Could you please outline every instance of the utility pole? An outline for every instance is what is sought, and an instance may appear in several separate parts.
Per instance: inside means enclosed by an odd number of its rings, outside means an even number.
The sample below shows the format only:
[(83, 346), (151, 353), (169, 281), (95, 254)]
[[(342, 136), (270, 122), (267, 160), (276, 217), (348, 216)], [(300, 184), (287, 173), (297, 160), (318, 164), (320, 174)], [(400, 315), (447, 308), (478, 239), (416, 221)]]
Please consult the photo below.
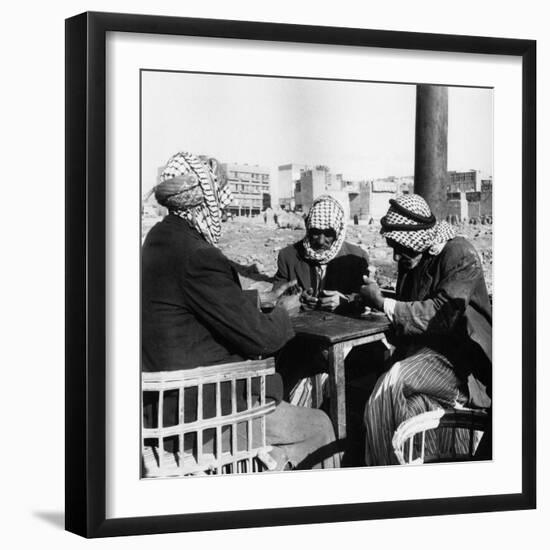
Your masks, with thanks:
[(415, 161), (414, 191), (427, 201), (435, 216), (439, 219), (446, 217), (447, 187), (448, 183), (447, 162), (448, 146), (447, 142), (448, 130), (448, 88), (443, 86), (417, 85), (416, 106)]

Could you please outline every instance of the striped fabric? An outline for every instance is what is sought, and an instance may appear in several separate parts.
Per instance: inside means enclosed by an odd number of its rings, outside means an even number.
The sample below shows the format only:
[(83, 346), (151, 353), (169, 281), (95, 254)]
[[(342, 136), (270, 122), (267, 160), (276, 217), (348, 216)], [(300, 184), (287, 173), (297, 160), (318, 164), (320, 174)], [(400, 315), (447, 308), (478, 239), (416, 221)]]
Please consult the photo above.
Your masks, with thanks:
[(216, 245), (221, 235), (221, 221), (223, 208), (228, 205), (231, 199), (229, 186), (220, 181), (217, 175), (206, 160), (186, 152), (179, 152), (171, 157), (160, 176), (160, 182), (155, 189), (156, 200), (171, 211), (184, 219), (193, 227), (211, 244)]
[(390, 200), (390, 207), (386, 215), (381, 220), (382, 227), (380, 232), (383, 236), (419, 253), (427, 250), (429, 254), (437, 255), (447, 241), (455, 237), (455, 230), (446, 221), (436, 222), (428, 204), (421, 196), (414, 194), (405, 194)]
[(346, 229), (344, 209), (338, 200), (328, 195), (323, 195), (314, 200), (305, 222), (306, 230), (313, 229), (325, 230), (332, 229), (336, 232), (336, 238), (328, 250), (314, 250), (311, 246), (308, 236), (304, 237), (303, 244), (306, 258), (310, 261), (320, 264), (326, 264), (332, 260), (338, 253), (345, 239)]
[[(289, 398), (290, 404), (300, 407), (313, 407), (313, 391), (314, 377), (308, 377), (300, 380), (296, 386), (291, 390)], [(328, 398), (330, 394), (328, 383), (328, 373), (321, 373), (321, 385), (323, 398)]]
[[(413, 355), (395, 363), (377, 382), (365, 409), (366, 445), (365, 458), (367, 466), (389, 465), (398, 463), (392, 447), (392, 438), (395, 431), (402, 422), (418, 414), (440, 408), (447, 408), (465, 404), (468, 397), (460, 390), (460, 383), (454, 372), (451, 363), (442, 355), (425, 347)], [(425, 452), (427, 457), (445, 454), (451, 445), (451, 429), (426, 432)], [(468, 447), (468, 430), (457, 430), (456, 449), (464, 453)]]

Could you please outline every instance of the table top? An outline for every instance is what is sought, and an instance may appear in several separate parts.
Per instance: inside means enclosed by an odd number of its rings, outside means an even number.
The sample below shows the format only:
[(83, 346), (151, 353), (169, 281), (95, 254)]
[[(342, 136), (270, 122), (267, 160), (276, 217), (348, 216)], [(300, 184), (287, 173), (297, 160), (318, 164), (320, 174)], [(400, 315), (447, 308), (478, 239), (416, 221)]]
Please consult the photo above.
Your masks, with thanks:
[(325, 312), (317, 310), (307, 310), (299, 313), (296, 317), (292, 318), (292, 324), (297, 335), (304, 336), (333, 344), (366, 336), (369, 336), (385, 332), (392, 326), (386, 316), (382, 313), (374, 312), (358, 317), (345, 316), (329, 312)]

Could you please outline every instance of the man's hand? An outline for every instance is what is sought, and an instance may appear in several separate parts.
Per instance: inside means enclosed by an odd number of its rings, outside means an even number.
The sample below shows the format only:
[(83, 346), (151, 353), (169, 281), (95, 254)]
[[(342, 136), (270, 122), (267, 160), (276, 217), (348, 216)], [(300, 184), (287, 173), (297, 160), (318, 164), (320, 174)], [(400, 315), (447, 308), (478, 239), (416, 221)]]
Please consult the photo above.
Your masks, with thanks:
[(365, 283), (360, 289), (360, 294), (364, 304), (369, 307), (377, 309), (382, 311), (384, 307), (384, 298), (378, 285), (375, 280), (370, 278), (366, 276), (362, 276)]
[(304, 290), (301, 295), (300, 299), (302, 303), (306, 308), (311, 309), (315, 309), (318, 303), (318, 298), (314, 296), (312, 287), (307, 290)]
[(261, 307), (267, 309), (275, 307), (276, 304), (281, 296), (289, 289), (297, 284), (296, 278), (292, 280), (284, 283), (276, 288), (272, 288), (270, 291), (264, 292), (259, 292), (260, 299), (260, 303)]
[(296, 294), (291, 295), (284, 295), (280, 297), (277, 301), (276, 306), (284, 308), (287, 312), (290, 317), (296, 316), (299, 313), (301, 305), (300, 299), (300, 295)]
[(328, 311), (334, 311), (343, 301), (347, 301), (346, 297), (338, 291), (334, 290), (322, 290), (319, 300), (319, 305), (321, 309)]

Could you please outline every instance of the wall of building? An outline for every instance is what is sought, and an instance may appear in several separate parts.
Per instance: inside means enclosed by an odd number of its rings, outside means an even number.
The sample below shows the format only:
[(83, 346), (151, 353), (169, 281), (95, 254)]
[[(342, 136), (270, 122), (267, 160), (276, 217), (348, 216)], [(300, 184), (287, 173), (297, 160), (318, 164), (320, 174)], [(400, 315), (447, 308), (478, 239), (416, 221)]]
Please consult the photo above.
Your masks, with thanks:
[(378, 220), (384, 216), (387, 212), (389, 207), (389, 200), (396, 197), (396, 192), (380, 191), (373, 191), (371, 195), (370, 208), (370, 215), (374, 220)]
[(371, 191), (370, 182), (362, 182), (358, 187), (357, 192), (349, 193), (350, 217), (354, 218), (356, 215), (359, 220), (364, 220), (368, 221), (370, 218), (370, 205)]
[(453, 221), (459, 222), (464, 221), (468, 219), (468, 202), (466, 199), (466, 194), (463, 192), (456, 192), (452, 193), (447, 193), (447, 209), (446, 214), (447, 218)]
[(448, 188), (448, 192), (466, 192), (481, 191), (481, 173), (477, 170), (470, 170), (466, 171), (449, 171), (448, 174), (449, 179)]
[(301, 172), (308, 169), (306, 165), (290, 163), (290, 164), (282, 165), (278, 167), (278, 172), (276, 189), (272, 189), (274, 200), (279, 205), (284, 205), (286, 209), (294, 198), (295, 184), (300, 178)]
[(327, 186), (329, 175), (328, 169), (324, 168), (317, 168), (303, 171), (297, 184), (295, 194), (295, 199), (296, 209), (306, 213), (308, 212), (315, 198), (327, 192)]
[(492, 217), (493, 213), (492, 207), (493, 203), (492, 190), (488, 191), (482, 191), (480, 195), (480, 214), (483, 218), (488, 216)]
[(409, 177), (401, 178), (389, 178), (380, 180), (364, 181), (359, 183), (356, 190), (350, 193), (349, 198), (351, 219), (357, 214), (358, 220), (378, 220), (385, 215), (389, 207), (389, 200), (396, 197), (399, 194), (406, 194), (412, 192), (413, 186), (413, 180)]
[(232, 214), (249, 216), (257, 215), (271, 204), (270, 179), (270, 170), (266, 167), (255, 165), (228, 163), (224, 163), (223, 166), (226, 171), (228, 180), (232, 193), (232, 199), (228, 209)]
[(334, 190), (328, 189), (324, 194), (331, 196), (340, 202), (343, 207), (344, 211), (344, 220), (350, 220), (350, 208), (349, 195), (347, 191), (341, 190)]

